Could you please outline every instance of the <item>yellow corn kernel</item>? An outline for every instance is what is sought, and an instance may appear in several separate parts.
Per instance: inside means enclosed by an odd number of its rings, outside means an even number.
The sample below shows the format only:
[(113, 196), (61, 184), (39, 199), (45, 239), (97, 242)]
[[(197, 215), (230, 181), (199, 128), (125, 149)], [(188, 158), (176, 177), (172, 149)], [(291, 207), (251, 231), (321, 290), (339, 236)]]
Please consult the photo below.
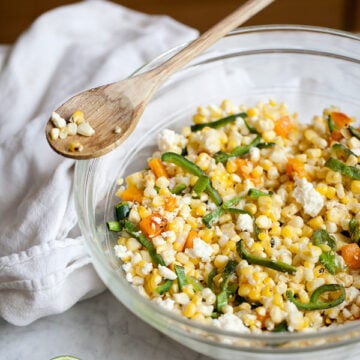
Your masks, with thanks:
[(215, 119), (220, 118), (222, 116), (222, 112), (220, 108), (219, 107), (210, 105), (209, 108), (211, 117)]
[(259, 287), (252, 287), (250, 291), (248, 296), (250, 300), (255, 301), (259, 301), (261, 298), (261, 294), (258, 288)]
[(342, 182), (342, 175), (338, 172), (334, 172), (336, 171), (329, 170), (326, 175), (326, 177), (325, 179), (327, 184), (337, 184)]
[(284, 304), (284, 302), (282, 296), (278, 293), (277, 292), (273, 294), (273, 304), (281, 308), (283, 308)]
[(189, 302), (184, 308), (183, 312), (183, 316), (190, 318), (193, 318), (195, 316), (197, 308), (195, 304), (191, 302)]
[(319, 183), (316, 187), (316, 191), (320, 193), (320, 194), (325, 196), (327, 192), (328, 188), (328, 185), (327, 185), (323, 183)]
[(311, 226), (304, 225), (302, 229), (302, 236), (310, 238), (312, 236), (313, 232), (313, 228), (309, 227)]
[(260, 232), (258, 236), (259, 240), (263, 241), (265, 242), (270, 240), (270, 236), (265, 232)]
[(269, 233), (272, 236), (279, 236), (281, 233), (281, 227), (279, 225), (275, 224), (274, 224), (271, 229)]
[(210, 229), (199, 230), (199, 237), (206, 242), (210, 243), (214, 235), (214, 231)]
[(342, 203), (345, 205), (349, 203), (349, 198), (346, 194), (341, 200), (341, 204)]
[(159, 189), (159, 193), (157, 193), (161, 196), (165, 196), (170, 194), (170, 190), (168, 188), (164, 187), (163, 187)]
[(207, 122), (207, 120), (206, 116), (205, 116), (201, 114), (195, 114), (193, 117), (193, 122), (196, 124), (201, 124)]
[(192, 227), (190, 228), (197, 228), (198, 224), (199, 223), (197, 223), (195, 218), (189, 216), (186, 221), (188, 222), (186, 223)]
[(251, 285), (249, 284), (240, 284), (238, 291), (238, 295), (240, 296), (247, 297), (249, 294), (251, 290)]
[(205, 215), (206, 213), (206, 206), (203, 202), (201, 205), (202, 206), (197, 207), (194, 211), (195, 212), (195, 216), (201, 216), (201, 217)]
[(77, 110), (71, 115), (70, 122), (75, 122), (78, 126), (81, 122), (82, 124), (85, 120), (83, 112), (81, 110)]
[(84, 146), (78, 141), (73, 141), (75, 142), (71, 142), (69, 146), (69, 151), (72, 152), (81, 152), (83, 150)]
[(253, 117), (258, 115), (258, 110), (255, 108), (249, 108), (246, 113), (248, 113), (246, 114), (250, 117)]
[(178, 252), (183, 250), (184, 244), (181, 243), (177, 241), (176, 240), (173, 244), (173, 248), (175, 251), (179, 251)]
[(233, 239), (232, 239), (228, 241), (225, 246), (225, 249), (227, 249), (231, 252), (234, 252), (236, 249), (236, 242), (238, 242)]
[(351, 189), (352, 193), (358, 195), (356, 194), (360, 194), (360, 180), (353, 180), (351, 183)]
[(326, 197), (331, 200), (332, 199), (335, 197), (336, 193), (336, 189), (333, 187), (331, 187), (329, 186), (326, 192)]
[(315, 230), (318, 229), (324, 225), (324, 222), (322, 217), (321, 216), (317, 216), (309, 221), (308, 224), (311, 228)]
[(252, 214), (253, 216), (257, 211), (257, 206), (255, 204), (251, 203), (247, 203), (246, 205), (245, 203), (244, 210), (245, 210)]
[(125, 245), (127, 240), (127, 238), (123, 237), (119, 237), (117, 241), (118, 244), (121, 245)]
[(229, 99), (224, 99), (221, 103), (220, 108), (221, 106), (221, 109), (225, 110), (229, 110), (233, 105), (231, 100)]
[(143, 206), (139, 206), (138, 208), (138, 212), (141, 218), (142, 219), (150, 215), (151, 213), (150, 211)]
[(231, 159), (227, 161), (226, 165), (226, 169), (228, 173), (235, 173), (237, 170), (237, 166), (235, 162)]
[(284, 226), (281, 230), (281, 234), (284, 238), (285, 237), (292, 239), (294, 236), (294, 228), (291, 226)]
[(192, 299), (194, 297), (195, 293), (192, 286), (190, 285), (185, 285), (184, 287), (183, 285), (182, 291), (187, 294), (190, 299)]
[(155, 196), (152, 201), (152, 206), (155, 207), (162, 207), (164, 204), (164, 198), (160, 196)]
[(216, 268), (220, 269), (224, 267), (225, 267), (226, 263), (227, 265), (228, 260), (228, 256), (221, 255), (217, 255), (214, 260), (214, 264)]
[(261, 244), (257, 242), (254, 242), (251, 247), (251, 251), (257, 254), (261, 254), (263, 251), (264, 250)]
[(269, 101), (269, 105), (273, 107), (274, 107), (278, 104), (277, 103), (274, 99), (270, 98)]
[(261, 292), (261, 295), (265, 297), (271, 297), (273, 294), (273, 290), (274, 286), (272, 285), (268, 285), (264, 286), (264, 287)]

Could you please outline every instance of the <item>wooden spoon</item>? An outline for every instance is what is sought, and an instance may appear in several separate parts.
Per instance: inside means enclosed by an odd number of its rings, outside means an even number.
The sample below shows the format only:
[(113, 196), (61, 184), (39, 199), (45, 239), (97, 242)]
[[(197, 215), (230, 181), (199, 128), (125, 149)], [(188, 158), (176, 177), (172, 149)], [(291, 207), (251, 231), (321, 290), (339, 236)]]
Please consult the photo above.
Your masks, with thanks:
[[(85, 117), (95, 131), (94, 136), (70, 135), (63, 139), (51, 140), (50, 131), (54, 126), (50, 119), (46, 127), (46, 136), (51, 147), (58, 153), (66, 157), (77, 159), (88, 159), (104, 155), (119, 145), (131, 134), (150, 99), (163, 82), (172, 74), (230, 31), (243, 23), (275, 0), (250, 0), (192, 42), (178, 53), (155, 69), (121, 81), (105, 85), (82, 92), (72, 97), (54, 111), (67, 121), (76, 110), (80, 110), (84, 113)], [(76, 141), (82, 145), (82, 151), (70, 150)], [(115, 128), (121, 129), (120, 134)]]

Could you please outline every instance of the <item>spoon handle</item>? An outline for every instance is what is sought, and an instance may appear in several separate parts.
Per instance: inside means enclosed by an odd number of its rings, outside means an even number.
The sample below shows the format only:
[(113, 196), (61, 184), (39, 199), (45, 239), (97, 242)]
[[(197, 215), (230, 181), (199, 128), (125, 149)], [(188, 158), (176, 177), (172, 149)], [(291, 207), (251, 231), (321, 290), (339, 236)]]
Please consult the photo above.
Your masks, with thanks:
[(179, 69), (198, 55), (211, 45), (224, 36), (229, 32), (245, 22), (273, 2), (275, 0), (249, 0), (215, 25), (209, 29), (191, 43), (160, 66), (153, 70), (160, 77), (162, 81)]

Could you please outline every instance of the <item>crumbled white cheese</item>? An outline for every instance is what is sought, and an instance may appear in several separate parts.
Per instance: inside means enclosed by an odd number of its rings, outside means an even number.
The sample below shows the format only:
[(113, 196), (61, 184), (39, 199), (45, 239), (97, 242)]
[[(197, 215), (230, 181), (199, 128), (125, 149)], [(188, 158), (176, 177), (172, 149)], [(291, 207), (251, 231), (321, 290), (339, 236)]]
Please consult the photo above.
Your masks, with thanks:
[(198, 237), (195, 237), (193, 241), (193, 248), (187, 248), (185, 251), (186, 254), (193, 258), (201, 258), (202, 261), (206, 262), (210, 261), (210, 256), (211, 256), (213, 252), (213, 248), (209, 244), (202, 240)]
[(294, 190), (292, 195), (298, 203), (302, 205), (305, 213), (313, 217), (318, 215), (324, 205), (324, 200), (322, 196), (316, 191), (313, 185), (304, 178), (298, 178), (294, 181), (296, 182), (296, 186)]
[(148, 262), (150, 263), (145, 263), (142, 268), (141, 270), (142, 274), (146, 275), (150, 273), (152, 271), (153, 267), (152, 263)]
[(131, 256), (131, 252), (128, 250), (126, 246), (122, 245), (115, 245), (114, 248), (115, 253), (116, 257), (118, 257), (123, 260), (124, 259), (130, 256)]
[(182, 293), (174, 293), (173, 296), (176, 302), (177, 303), (183, 305), (189, 304), (190, 300), (189, 296), (185, 293), (181, 292)]
[(173, 299), (168, 298), (164, 300), (161, 299), (161, 297), (157, 297), (153, 299), (153, 302), (157, 304), (170, 311), (174, 309), (174, 303), (175, 303)]
[(182, 150), (186, 145), (187, 140), (186, 139), (183, 135), (175, 133), (173, 130), (165, 129), (163, 129), (158, 136), (158, 146), (161, 152), (174, 152), (180, 154), (181, 154)]
[(158, 267), (160, 275), (164, 278), (167, 279), (171, 280), (175, 280), (177, 277), (177, 275), (171, 270), (165, 266), (159, 265)]
[(252, 217), (248, 214), (239, 214), (237, 219), (236, 228), (236, 229), (240, 231), (244, 231), (253, 232), (253, 221)]
[(216, 327), (231, 331), (235, 331), (243, 333), (249, 333), (250, 331), (243, 323), (241, 319), (237, 316), (233, 314), (228, 313), (221, 315), (219, 318), (214, 320), (213, 323)]

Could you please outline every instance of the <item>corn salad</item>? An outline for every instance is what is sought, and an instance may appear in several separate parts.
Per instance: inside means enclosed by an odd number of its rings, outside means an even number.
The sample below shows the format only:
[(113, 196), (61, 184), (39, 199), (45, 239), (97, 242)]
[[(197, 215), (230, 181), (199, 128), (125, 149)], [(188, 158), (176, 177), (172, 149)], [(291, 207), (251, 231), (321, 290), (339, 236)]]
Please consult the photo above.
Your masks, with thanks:
[(225, 329), (242, 332), (283, 331), (309, 331), (337, 325), (360, 318), (360, 171), (358, 165), (360, 153), (360, 133), (354, 124), (355, 120), (333, 107), (324, 110), (322, 116), (315, 116), (309, 125), (300, 122), (296, 113), (291, 113), (285, 104), (279, 104), (272, 100), (252, 107), (234, 105), (230, 100), (224, 100), (220, 106), (200, 106), (193, 117), (193, 125), (182, 129), (181, 134), (165, 128), (158, 136), (159, 150), (148, 159), (149, 168), (132, 174), (120, 181), (117, 196), (121, 199), (116, 208), (117, 220), (108, 222), (109, 229), (118, 233), (118, 241), (114, 249), (116, 256), (121, 259), (126, 278), (143, 296), (175, 313), (191, 319)]

